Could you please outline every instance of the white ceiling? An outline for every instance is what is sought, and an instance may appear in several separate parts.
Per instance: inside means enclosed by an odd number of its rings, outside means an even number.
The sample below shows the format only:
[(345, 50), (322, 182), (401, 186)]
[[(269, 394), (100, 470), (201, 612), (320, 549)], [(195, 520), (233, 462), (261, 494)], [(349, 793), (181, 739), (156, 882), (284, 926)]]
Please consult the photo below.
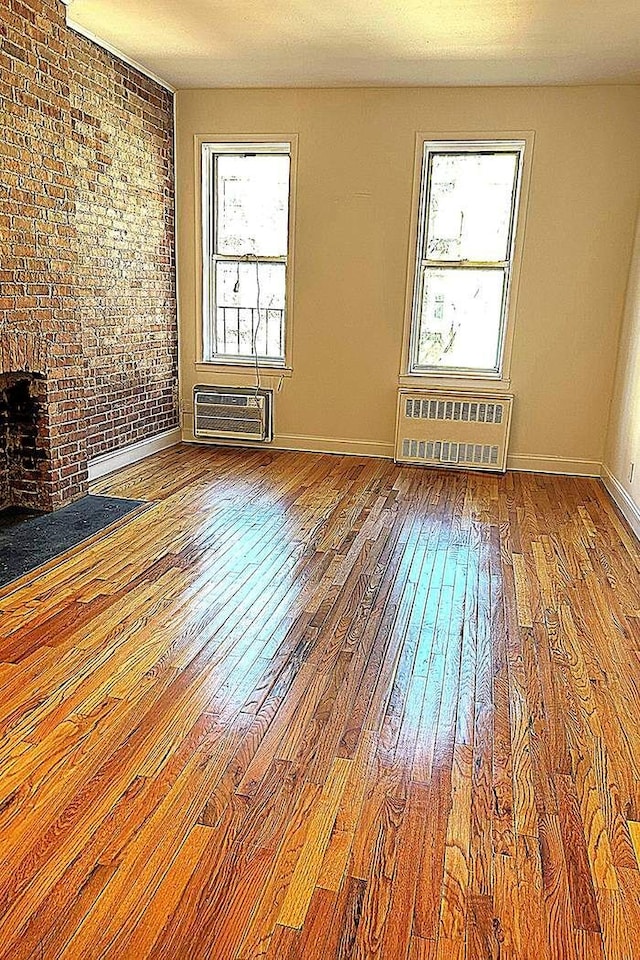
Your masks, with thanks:
[(543, 84), (548, 83), (640, 82), (640, 0), (73, 0), (67, 17), (177, 87)]

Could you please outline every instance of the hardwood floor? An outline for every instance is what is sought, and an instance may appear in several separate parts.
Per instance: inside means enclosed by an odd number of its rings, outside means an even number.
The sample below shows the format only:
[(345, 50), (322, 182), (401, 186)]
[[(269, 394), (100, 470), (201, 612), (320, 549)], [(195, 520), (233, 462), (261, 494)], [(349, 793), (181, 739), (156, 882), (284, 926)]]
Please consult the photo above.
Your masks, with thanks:
[(150, 500), (151, 505), (0, 597), (0, 836), (0, 960), (131, 958), (138, 960), (366, 960), (638, 960), (640, 946), (640, 550), (597, 481), (517, 474), (500, 477), (401, 468), (381, 460), (181, 446), (95, 484), (94, 491)]

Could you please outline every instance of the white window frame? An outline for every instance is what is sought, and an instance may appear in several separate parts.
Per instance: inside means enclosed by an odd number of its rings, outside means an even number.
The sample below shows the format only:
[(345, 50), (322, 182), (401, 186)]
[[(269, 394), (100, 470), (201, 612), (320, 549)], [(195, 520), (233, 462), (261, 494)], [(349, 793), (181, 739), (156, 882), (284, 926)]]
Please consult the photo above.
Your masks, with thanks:
[[(276, 262), (285, 264), (285, 296), (282, 337), (284, 357), (268, 357), (258, 356), (257, 360), (262, 370), (290, 371), (291, 343), (291, 309), (293, 288), (292, 277), (296, 142), (294, 137), (246, 138), (200, 138), (202, 259), (201, 314), (201, 355), (203, 364), (233, 368), (254, 368), (256, 361), (252, 356), (235, 356), (215, 352), (216, 324), (215, 265), (217, 261), (250, 262)], [(214, 252), (218, 210), (214, 194), (217, 184), (215, 173), (215, 157), (225, 155), (260, 154), (264, 155), (285, 154), (290, 157), (289, 178), (287, 251), (285, 256), (224, 255)]]
[[(510, 388), (510, 370), (518, 287), (526, 218), (527, 196), (529, 187), (534, 136), (531, 131), (505, 134), (433, 135), (418, 133), (416, 137), (416, 159), (411, 227), (410, 257), (407, 284), (407, 301), (403, 342), (403, 360), (399, 382), (402, 387), (431, 381), (441, 386), (475, 387), (479, 382), (492, 381), (496, 387)], [(430, 157), (437, 153), (461, 153), (496, 152), (517, 152), (519, 157), (512, 209), (508, 256), (507, 260), (488, 264), (465, 261), (444, 261), (444, 268), (479, 267), (502, 268), (506, 274), (503, 295), (496, 367), (489, 369), (418, 365), (417, 358), (418, 328), (420, 320), (421, 277), (423, 266), (443, 267), (443, 261), (433, 261), (423, 258), (430, 186), (429, 179)]]

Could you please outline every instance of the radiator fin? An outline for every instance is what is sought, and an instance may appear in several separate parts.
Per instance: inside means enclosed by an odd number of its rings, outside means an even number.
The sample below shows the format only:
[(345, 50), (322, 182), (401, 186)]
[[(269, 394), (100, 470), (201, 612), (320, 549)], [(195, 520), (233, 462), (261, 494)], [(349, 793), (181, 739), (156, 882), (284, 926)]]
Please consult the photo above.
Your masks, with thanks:
[(439, 421), (490, 423), (501, 424), (504, 416), (504, 403), (467, 400), (429, 400), (417, 398), (407, 398), (405, 402), (405, 416), (410, 419), (421, 419)]
[(433, 463), (458, 463), (468, 465), (496, 466), (499, 461), (500, 447), (494, 444), (468, 444), (445, 440), (431, 441), (423, 441), (415, 439), (403, 438), (402, 443), (402, 459), (423, 461)]

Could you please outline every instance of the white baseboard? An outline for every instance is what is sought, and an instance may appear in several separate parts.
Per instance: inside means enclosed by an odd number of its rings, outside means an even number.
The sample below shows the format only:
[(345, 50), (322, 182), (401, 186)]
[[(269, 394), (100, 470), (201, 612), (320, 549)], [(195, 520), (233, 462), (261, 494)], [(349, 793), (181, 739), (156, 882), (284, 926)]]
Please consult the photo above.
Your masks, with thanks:
[(181, 432), (178, 427), (164, 432), (110, 452), (94, 459), (88, 465), (88, 480), (91, 482), (126, 466), (144, 459), (159, 451), (177, 444), (181, 442)]
[(280, 434), (275, 437), (272, 445), (281, 449), (309, 452), (329, 453), (393, 459), (394, 451), (394, 444), (384, 442), (341, 438), (337, 439), (322, 437)]
[(603, 463), (601, 477), (602, 481), (607, 491), (629, 525), (637, 537), (640, 539), (640, 509), (632, 499), (619, 481)]
[(553, 457), (543, 457), (535, 455), (510, 455), (507, 459), (507, 469), (510, 470), (541, 473), (593, 477), (600, 477), (602, 465), (599, 461)]
[[(393, 459), (394, 449), (393, 443), (342, 438), (336, 439), (324, 437), (298, 435), (276, 434), (272, 442), (266, 445), (266, 449), (285, 450), (304, 452), (324, 453)], [(264, 443), (247, 443), (239, 441), (213, 440), (214, 445), (259, 448), (265, 447)], [(187, 424), (183, 430), (182, 438), (184, 442), (193, 443), (202, 443), (202, 440), (196, 438), (189, 424), (192, 418), (186, 416)]]

